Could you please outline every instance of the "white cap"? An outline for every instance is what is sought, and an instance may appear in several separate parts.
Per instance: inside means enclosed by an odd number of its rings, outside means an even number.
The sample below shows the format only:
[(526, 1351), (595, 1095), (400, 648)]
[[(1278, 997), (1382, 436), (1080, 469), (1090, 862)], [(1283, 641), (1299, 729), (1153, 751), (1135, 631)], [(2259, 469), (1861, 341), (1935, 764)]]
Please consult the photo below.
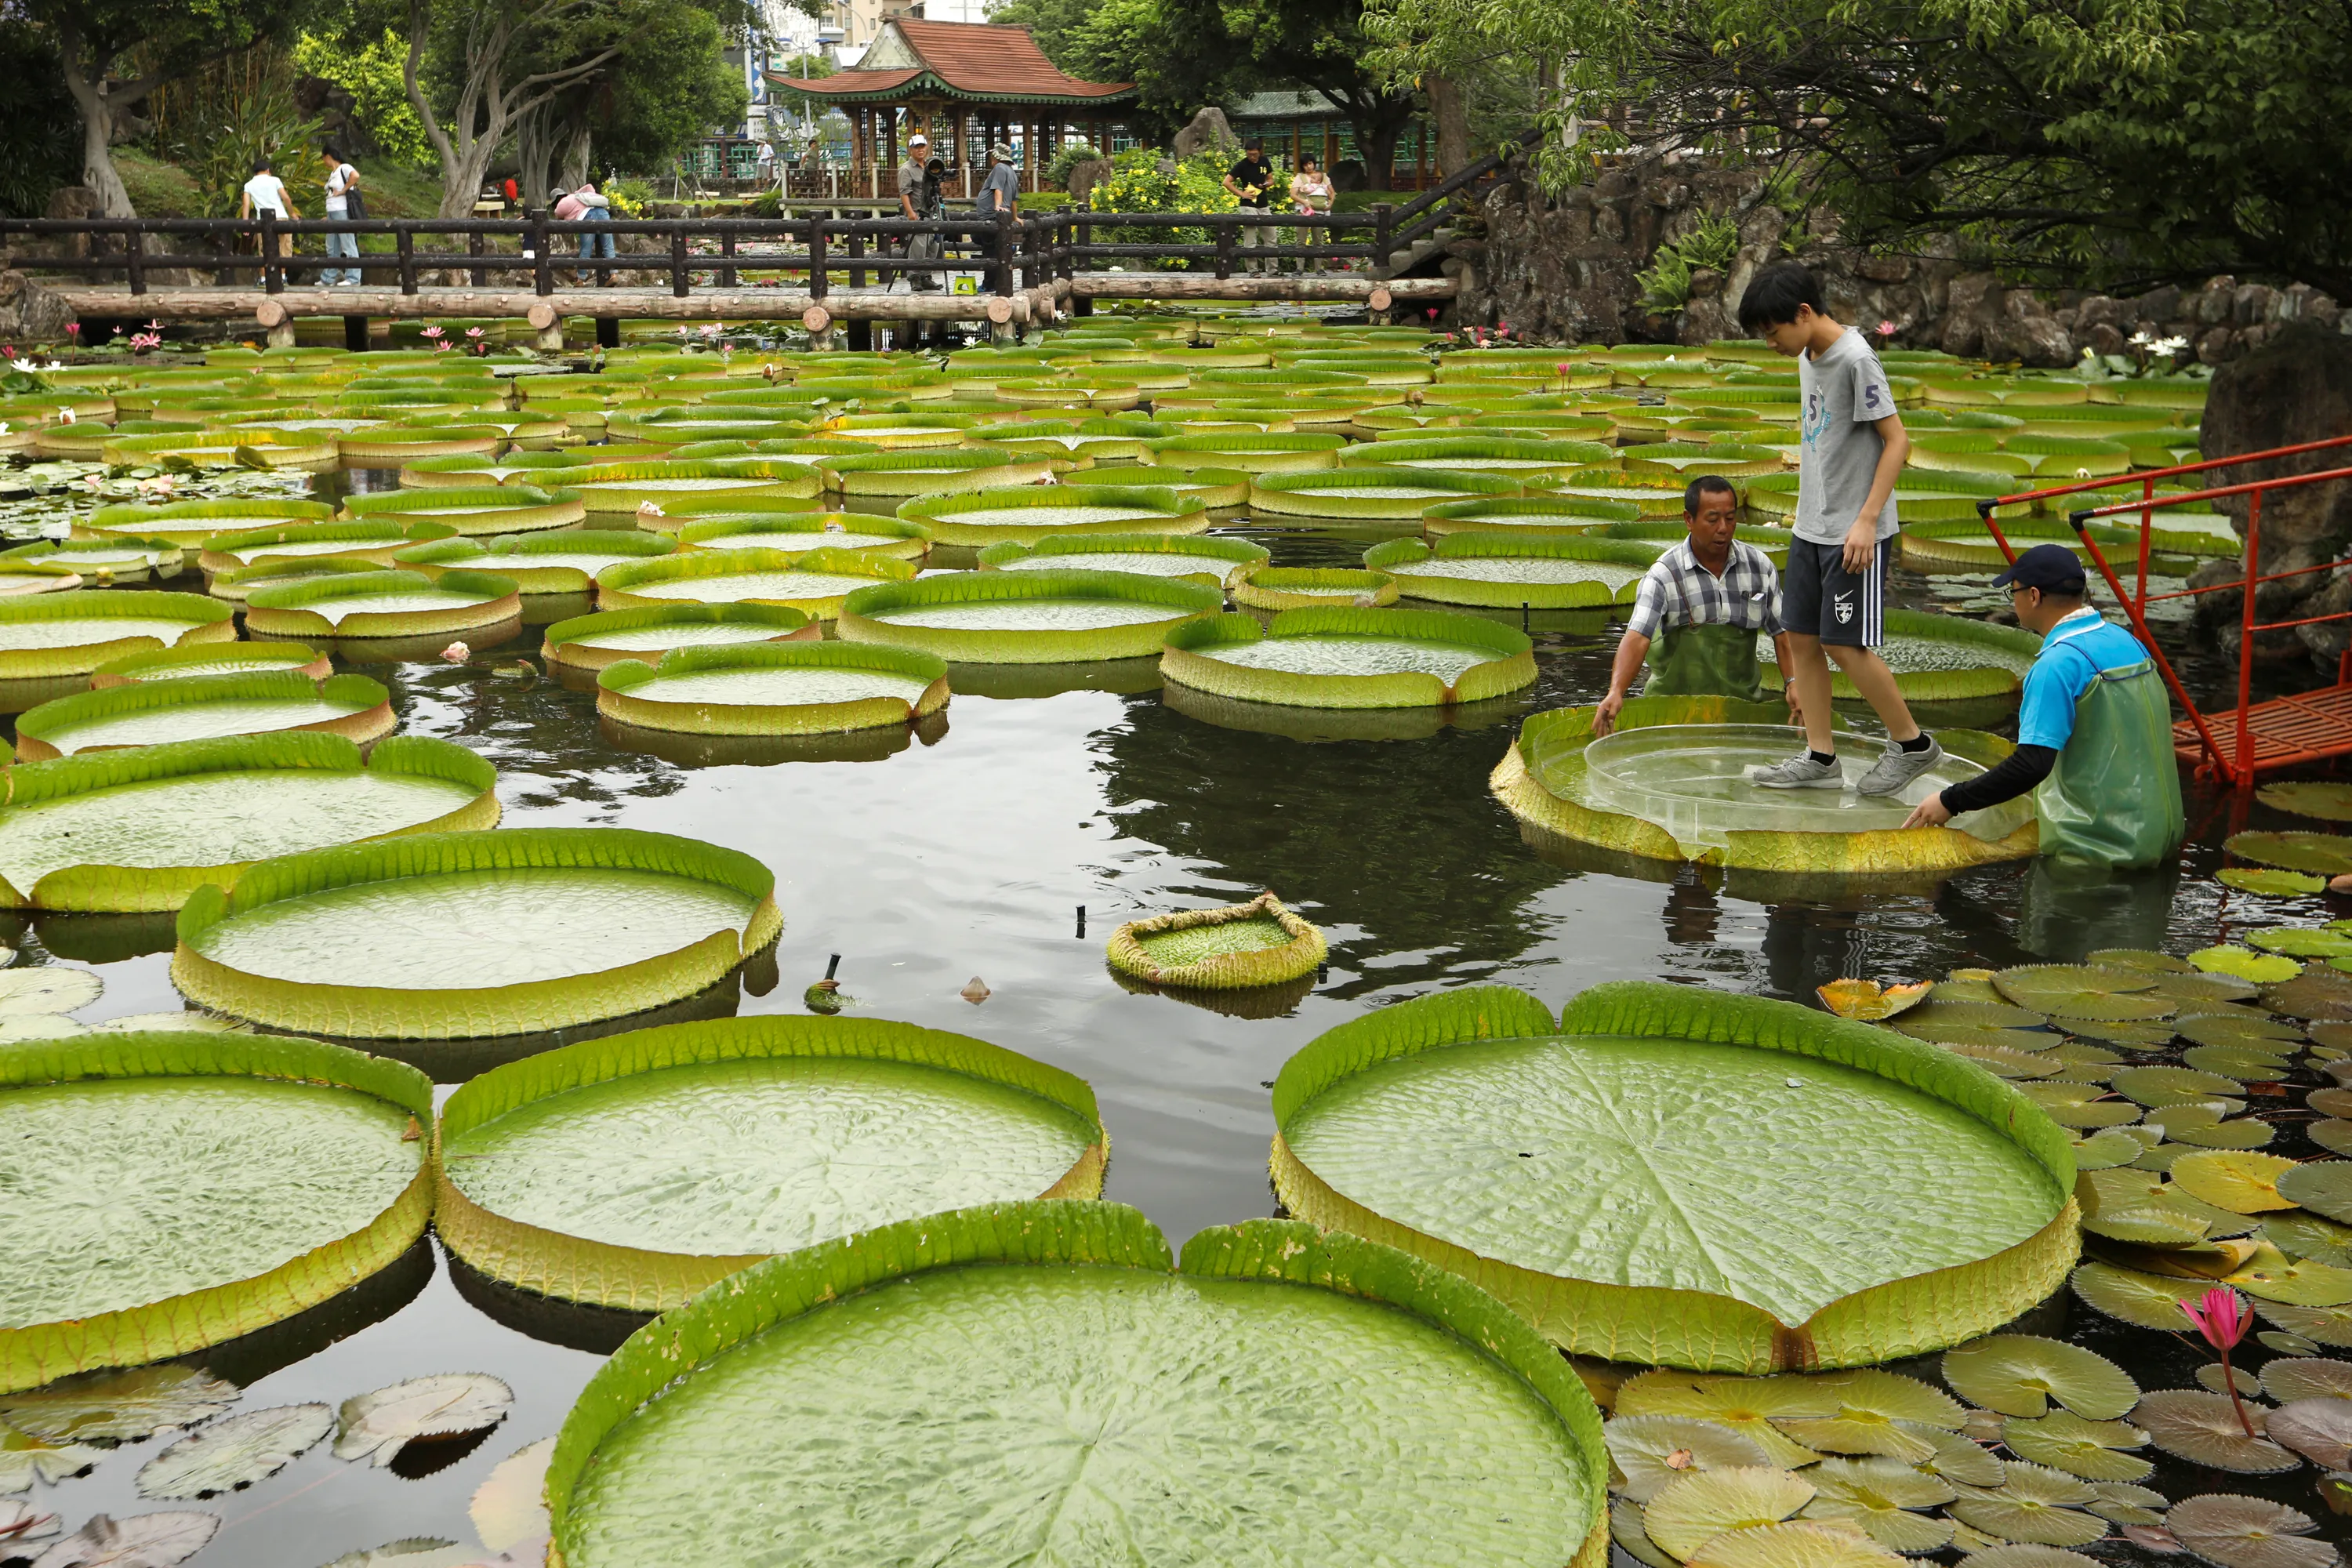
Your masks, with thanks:
[(923, 132), (918, 132), (908, 138), (908, 146), (929, 145), (929, 139)]

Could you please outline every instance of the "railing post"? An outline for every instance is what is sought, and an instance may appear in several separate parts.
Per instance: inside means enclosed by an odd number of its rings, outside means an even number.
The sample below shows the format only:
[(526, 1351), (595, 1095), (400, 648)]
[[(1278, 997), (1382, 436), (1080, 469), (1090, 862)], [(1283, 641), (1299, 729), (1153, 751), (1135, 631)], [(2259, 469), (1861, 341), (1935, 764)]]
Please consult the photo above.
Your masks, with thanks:
[[(479, 257), (485, 254), (485, 238), (479, 228), (476, 227), (467, 232), (467, 251), (470, 256)], [(470, 281), (476, 289), (487, 287), (488, 278), (487, 269), (477, 266), (469, 271)]]
[(829, 283), (826, 262), (825, 221), (823, 216), (812, 214), (808, 219), (810, 268), (809, 290), (812, 300), (822, 300), (829, 295)]
[(992, 291), (1000, 296), (1009, 296), (1013, 290), (1013, 218), (1001, 206), (993, 215), (995, 228), (992, 273)]
[[(552, 237), (548, 231), (546, 209), (526, 209), (526, 216), (530, 226), (526, 238), (533, 263), (533, 285), (535, 293), (542, 297), (551, 295), (554, 289), (551, 251)], [(605, 274), (599, 273), (600, 281)]]
[(395, 248), (400, 292), (404, 296), (415, 296), (418, 290), (415, 257), (415, 239), (413, 226), (404, 220), (395, 224)]
[(688, 268), (688, 252), (685, 219), (672, 220), (670, 256), (673, 294), (678, 298), (687, 298), (690, 290), (690, 277)]
[(143, 234), (135, 228), (126, 235), (125, 273), (129, 292), (134, 296), (143, 295), (146, 291), (143, 259), (144, 256)]
[(261, 242), (264, 262), (263, 276), (265, 291), (272, 294), (282, 292), (285, 287), (284, 270), (278, 263), (276, 249), (278, 237), (274, 210), (265, 209), (260, 215)]
[(1214, 257), (1214, 277), (1221, 280), (1229, 279), (1233, 273), (1236, 236), (1236, 224), (1229, 219), (1229, 215), (1218, 214), (1209, 216), (1213, 229)]
[[(723, 232), (721, 237), (721, 255), (732, 258), (737, 253), (737, 239), (735, 232), (731, 228)], [(731, 265), (720, 268), (718, 275), (719, 286), (730, 289), (738, 287), (738, 272)]]
[(1372, 267), (1385, 270), (1391, 265), (1394, 208), (1390, 203), (1373, 204), (1371, 209), (1374, 224)]
[(851, 220), (848, 226), (847, 248), (848, 263), (848, 286), (854, 289), (865, 288), (868, 279), (863, 263), (866, 252), (865, 235), (857, 220)]

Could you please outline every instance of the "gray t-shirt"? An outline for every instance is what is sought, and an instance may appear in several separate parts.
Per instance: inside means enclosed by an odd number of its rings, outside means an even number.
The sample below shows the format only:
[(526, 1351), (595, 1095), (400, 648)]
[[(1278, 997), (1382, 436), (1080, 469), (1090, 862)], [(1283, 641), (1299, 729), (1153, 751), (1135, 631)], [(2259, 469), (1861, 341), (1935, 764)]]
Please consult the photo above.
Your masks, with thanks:
[(976, 207), (981, 216), (992, 216), (1007, 208), (1018, 196), (1019, 175), (1014, 166), (1008, 163), (997, 163), (991, 168), (976, 201)]
[[(1896, 413), (1891, 387), (1878, 359), (1859, 331), (1849, 327), (1825, 353), (1799, 357), (1801, 420), (1799, 497), (1792, 531), (1797, 537), (1830, 546), (1842, 543), (1867, 499), (1885, 445), (1875, 423)], [(1898, 531), (1895, 504), (1890, 496), (1876, 526), (1881, 541)]]

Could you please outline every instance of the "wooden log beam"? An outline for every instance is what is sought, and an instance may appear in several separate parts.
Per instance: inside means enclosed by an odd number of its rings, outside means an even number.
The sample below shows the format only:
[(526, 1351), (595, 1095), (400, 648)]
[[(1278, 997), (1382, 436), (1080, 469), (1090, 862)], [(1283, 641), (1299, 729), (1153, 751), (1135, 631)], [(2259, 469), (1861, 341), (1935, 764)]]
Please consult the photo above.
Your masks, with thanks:
[[(680, 299), (666, 289), (583, 289), (542, 297), (532, 293), (454, 288), (425, 288), (410, 296), (394, 289), (362, 288), (268, 294), (257, 289), (158, 289), (134, 297), (122, 289), (81, 287), (55, 290), (76, 313), (96, 318), (151, 317), (168, 321), (247, 320), (268, 328), (299, 318), (363, 316), (416, 320), (459, 318), (520, 318), (541, 328), (572, 315), (698, 321), (723, 318), (776, 320), (797, 317), (817, 303), (804, 288), (701, 289)], [(820, 303), (834, 320), (991, 321), (992, 305), (1010, 306), (993, 296), (853, 290), (835, 288)], [(1071, 281), (1057, 279), (1026, 292), (1024, 310), (1035, 313), (1067, 298)]]
[(1381, 308), (1391, 302), (1451, 299), (1458, 292), (1458, 280), (1448, 277), (1377, 279), (1362, 274), (1238, 276), (1223, 279), (1194, 275), (1083, 272), (1069, 280), (1076, 298), (1089, 299), (1371, 301), (1377, 294), (1387, 297)]

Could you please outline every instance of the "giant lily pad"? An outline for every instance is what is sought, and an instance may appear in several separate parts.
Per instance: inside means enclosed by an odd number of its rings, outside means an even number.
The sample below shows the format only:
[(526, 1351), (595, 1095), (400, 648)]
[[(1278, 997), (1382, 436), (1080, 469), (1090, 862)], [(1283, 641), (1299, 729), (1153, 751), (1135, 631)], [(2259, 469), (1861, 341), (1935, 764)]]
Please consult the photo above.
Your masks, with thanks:
[(953, 661), (1022, 664), (1078, 662), (1156, 655), (1170, 630), (1183, 622), (1217, 612), (1223, 601), (1217, 590), (1182, 582), (1110, 573), (1038, 571), (949, 574), (859, 589), (844, 599), (838, 627), (842, 638), (911, 648)]
[(413, 570), (331, 574), (248, 595), (246, 626), (254, 634), (310, 639), (394, 637), (468, 632), (512, 620), (520, 616), (520, 593), (512, 579), (484, 573), (448, 570), (435, 580)]
[(231, 895), (199, 887), (181, 910), (173, 976), (183, 993), (208, 1008), (273, 1026), (332, 1035), (431, 1038), (537, 1032), (623, 1015), (680, 999), (719, 980), (780, 931), (770, 871), (748, 857), (697, 841), (622, 829), (541, 828), (427, 835), (280, 858), (247, 869)]
[(1392, 575), (1403, 595), (1424, 602), (1486, 607), (1598, 608), (1630, 601), (1654, 558), (1652, 551), (1632, 542), (1582, 538), (1525, 537), (1514, 534), (1447, 533), (1433, 547), (1414, 539), (1389, 541), (1366, 552), (1366, 568)]
[(395, 723), (387, 688), (371, 678), (347, 672), (317, 683), (295, 670), (261, 670), (247, 673), (138, 683), (81, 692), (41, 704), (18, 718), (16, 752), (24, 762), (164, 743), (302, 731), (334, 734), (365, 744), (386, 735)]
[(355, 743), (336, 734), (285, 734), (257, 738), (184, 742), (15, 768), (10, 802), (0, 810), (0, 906), (118, 912), (175, 910), (198, 884), (231, 885), (242, 866), (277, 856), (398, 834), (492, 826), (499, 819), (495, 770), (470, 749), (418, 736), (380, 742), (364, 762)]
[[(590, 507), (583, 504), (583, 492), (569, 489), (551, 492), (527, 486), (511, 484), (472, 487), (438, 487), (355, 495), (345, 500), (345, 510), (355, 519), (408, 526), (422, 522), (446, 528), (462, 537), (493, 537), (570, 527), (583, 522)], [(634, 510), (635, 502), (617, 510)]]
[(1230, 586), (1253, 569), (1264, 566), (1271, 554), (1264, 546), (1232, 537), (1141, 533), (1052, 537), (1030, 544), (1009, 541), (986, 547), (979, 552), (978, 564), (983, 570), (1028, 571), (1051, 570), (1110, 571), (1182, 579), (1222, 588)]
[(87, 589), (0, 601), (0, 679), (12, 680), (86, 674), (103, 664), (140, 652), (236, 639), (233, 610), (203, 595), (134, 590), (124, 591)]
[(898, 517), (930, 528), (936, 544), (978, 548), (1010, 542), (1034, 545), (1049, 539), (1147, 534), (1186, 535), (1205, 532), (1213, 521), (1203, 506), (1227, 503), (1222, 496), (1213, 501), (1147, 482), (1153, 477), (1146, 469), (1135, 479), (1120, 484), (987, 489), (975, 493), (927, 495), (900, 505)]
[(753, 603), (722, 604), (677, 603), (591, 615), (558, 622), (547, 627), (541, 652), (551, 662), (593, 671), (623, 659), (654, 660), (677, 648), (819, 640), (823, 628), (801, 611), (788, 606)]
[(1321, 708), (1433, 707), (1499, 696), (1532, 683), (1537, 675), (1529, 638), (1521, 631), (1474, 617), (1445, 613), (1331, 607), (1284, 611), (1266, 630), (1248, 614), (1226, 614), (1178, 627), (1169, 632), (1161, 671), (1172, 683), (1236, 700)]
[(819, 621), (835, 618), (847, 594), (880, 584), (911, 584), (917, 570), (908, 563), (889, 557), (825, 548), (799, 553), (745, 549), (724, 552), (686, 552), (662, 558), (625, 563), (603, 569), (596, 580), (598, 607), (607, 611), (678, 603), (771, 605), (794, 608)]
[[(421, 1233), (430, 1205), (429, 1173), (412, 1127), (432, 1114), (428, 1082), (412, 1068), (312, 1042), (231, 1034), (173, 1032), (96, 1036), (13, 1047), (0, 1055), (0, 1131), (11, 1151), (12, 1180), (0, 1189), (0, 1226), (10, 1237), (12, 1266), (0, 1276), (0, 1389), (29, 1389), (85, 1368), (155, 1362), (250, 1331), (330, 1297), (398, 1257)], [(25, 1426), (0, 1403), (0, 1419)]]
[(678, 547), (676, 542), (656, 532), (611, 528), (528, 533), (487, 539), (457, 538), (416, 544), (402, 550), (392, 558), (394, 565), (418, 571), (434, 579), (453, 569), (496, 574), (514, 580), (521, 595), (583, 594), (593, 586), (597, 574), (609, 566), (674, 554)]
[[(2056, 1286), (2076, 1249), (2066, 1135), (2017, 1092), (1931, 1047), (1786, 1005), (1625, 982), (1587, 991), (1557, 1026), (1535, 1000), (1506, 988), (1468, 988), (1400, 1005), (1326, 1034), (1286, 1063), (1276, 1087), (1276, 1186), (1294, 1215), (1406, 1246), (1486, 1284), (1570, 1350), (1609, 1357), (1741, 1371), (1790, 1364), (1844, 1366), (1948, 1345), (1995, 1326)], [(1867, 1304), (1915, 1300), (1916, 1309), (1880, 1313)]]
[(1525, 1323), (1459, 1280), (1359, 1239), (1273, 1220), (1198, 1233), (1175, 1273), (1159, 1235), (1133, 1210), (1091, 1204), (1008, 1205), (912, 1221), (760, 1264), (639, 1332), (593, 1376), (561, 1435), (546, 1482), (557, 1550), (572, 1568), (754, 1559), (778, 1540), (843, 1563), (946, 1553), (1094, 1562), (1107, 1550), (1157, 1562), (1222, 1560), (1245, 1527), (1253, 1552), (1276, 1561), (1378, 1559), (1407, 1568), (1555, 1568), (1606, 1528), (1600, 1424), (1581, 1384)]
[(964, 1037), (874, 1020), (766, 1017), (671, 1026), (572, 1046), (489, 1071), (450, 1098), (438, 1132), (442, 1176), (437, 1229), (446, 1245), (486, 1272), (536, 1292), (637, 1310), (665, 1310), (755, 1259), (924, 1214), (1016, 1198), (1097, 1196), (1108, 1147), (1088, 1089), (1068, 1074)]
[(1269, 890), (1244, 904), (1175, 912), (1120, 925), (1108, 943), (1108, 959), (1114, 969), (1150, 984), (1216, 990), (1234, 990), (1281, 984), (1313, 973), (1328, 952), (1321, 931), (1288, 909)]
[(643, 728), (705, 734), (750, 735), (813, 734), (905, 724), (940, 711), (950, 700), (946, 664), (931, 655), (887, 646), (835, 642), (764, 643), (675, 648), (654, 666), (627, 659), (605, 665), (599, 674), (598, 710), (618, 721)]

